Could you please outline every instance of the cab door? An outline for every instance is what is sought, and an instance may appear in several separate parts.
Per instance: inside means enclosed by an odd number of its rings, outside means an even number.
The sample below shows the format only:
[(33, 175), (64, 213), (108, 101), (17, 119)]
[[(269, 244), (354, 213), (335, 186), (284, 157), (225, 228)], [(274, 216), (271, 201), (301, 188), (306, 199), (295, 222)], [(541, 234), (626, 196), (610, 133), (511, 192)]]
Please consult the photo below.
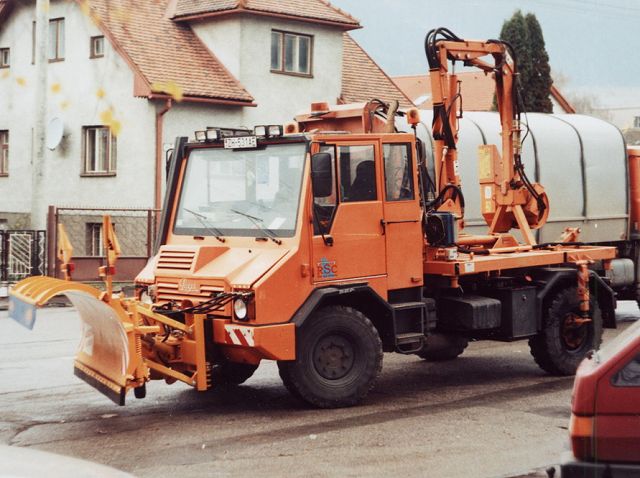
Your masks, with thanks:
[(386, 264), (389, 290), (413, 287), (423, 284), (423, 263), (422, 256), (423, 246), (422, 213), (419, 201), (419, 194), (417, 186), (417, 171), (414, 150), (411, 141), (405, 142), (382, 142), (382, 148), (384, 188), (384, 199), (383, 206), (384, 216), (383, 223), (386, 246)]
[(382, 224), (383, 212), (381, 182), (382, 165), (380, 159), (380, 142), (370, 141), (341, 142), (320, 145), (320, 151), (331, 154), (332, 180), (333, 188), (330, 195), (325, 197), (313, 197), (313, 214), (312, 265), (314, 282), (319, 283), (359, 278), (367, 280), (385, 277), (385, 241)]

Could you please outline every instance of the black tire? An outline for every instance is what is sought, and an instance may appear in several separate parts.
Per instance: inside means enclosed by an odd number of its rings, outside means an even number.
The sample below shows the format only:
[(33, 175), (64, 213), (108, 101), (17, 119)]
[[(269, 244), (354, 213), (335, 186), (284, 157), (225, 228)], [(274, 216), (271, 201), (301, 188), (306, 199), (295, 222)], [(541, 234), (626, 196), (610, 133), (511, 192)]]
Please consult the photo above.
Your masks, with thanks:
[(579, 315), (579, 301), (576, 287), (568, 287), (558, 291), (550, 301), (543, 317), (543, 327), (539, 334), (529, 340), (530, 351), (536, 362), (543, 370), (554, 375), (574, 375), (581, 361), (588, 355), (591, 350), (596, 349), (601, 344), (603, 328), (601, 311), (593, 294), (590, 297), (591, 321), (580, 325), (572, 324), (572, 316)]
[(425, 360), (435, 362), (453, 360), (462, 354), (468, 345), (469, 340), (465, 337), (447, 334), (435, 333), (426, 337), (424, 348), (416, 354)]
[(314, 406), (322, 408), (332, 408), (352, 406), (361, 401), (373, 387), (381, 369), (383, 356), (381, 339), (376, 329), (368, 318), (353, 308), (341, 306), (328, 306), (314, 313), (297, 332), (297, 359), (293, 361), (278, 361), (279, 372), (285, 386), (294, 396)]
[(144, 399), (146, 396), (146, 383), (142, 385), (133, 389), (134, 391), (134, 395), (136, 399)]
[(259, 365), (232, 362), (224, 360), (226, 361), (215, 364), (211, 372), (212, 374), (212, 383), (214, 388), (218, 385), (230, 386), (242, 384), (252, 376), (257, 369)]

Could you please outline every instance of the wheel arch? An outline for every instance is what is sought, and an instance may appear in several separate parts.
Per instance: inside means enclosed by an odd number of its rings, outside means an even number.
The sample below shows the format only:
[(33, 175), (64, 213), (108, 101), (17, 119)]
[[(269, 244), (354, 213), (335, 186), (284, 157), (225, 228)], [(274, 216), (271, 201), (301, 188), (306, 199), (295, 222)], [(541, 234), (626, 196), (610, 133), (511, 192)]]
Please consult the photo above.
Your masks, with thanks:
[[(577, 273), (576, 269), (570, 268), (544, 268), (537, 270), (534, 274), (535, 280), (542, 284), (537, 294), (539, 311), (539, 320), (543, 315), (543, 311), (558, 291), (568, 286), (577, 285)], [(590, 290), (592, 294), (595, 294), (602, 313), (603, 325), (606, 328), (616, 328), (615, 310), (616, 308), (616, 295), (612, 288), (594, 271), (590, 271)], [(537, 327), (541, 328), (543, 324), (539, 323)]]
[(395, 346), (392, 319), (392, 310), (389, 304), (366, 283), (337, 285), (316, 288), (296, 312), (291, 320), (295, 325), (297, 329), (303, 327), (308, 318), (321, 308), (331, 305), (336, 305), (352, 307), (365, 315), (373, 324), (381, 338), (384, 351), (393, 351)]

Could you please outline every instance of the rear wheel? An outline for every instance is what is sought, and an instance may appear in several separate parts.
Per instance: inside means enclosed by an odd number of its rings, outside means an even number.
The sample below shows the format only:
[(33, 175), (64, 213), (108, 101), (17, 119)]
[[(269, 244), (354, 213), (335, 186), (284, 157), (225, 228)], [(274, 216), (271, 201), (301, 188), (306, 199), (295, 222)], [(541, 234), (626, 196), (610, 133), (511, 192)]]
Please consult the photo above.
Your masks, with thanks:
[(468, 345), (469, 340), (465, 337), (455, 335), (438, 333), (434, 333), (426, 337), (424, 348), (416, 354), (427, 361), (446, 361), (455, 359), (462, 354)]
[(544, 370), (555, 375), (571, 375), (575, 373), (578, 366), (588, 353), (600, 345), (602, 338), (602, 314), (595, 298), (591, 294), (590, 309), (590, 318), (585, 319), (580, 317), (579, 300), (576, 287), (568, 287), (558, 291), (551, 301), (543, 318), (543, 328), (539, 334), (529, 340), (530, 350), (537, 364)]
[(278, 362), (280, 374), (284, 384), (294, 396), (312, 405), (323, 408), (351, 406), (362, 400), (373, 387), (376, 379), (382, 367), (382, 344), (378, 333), (371, 321), (360, 312), (350, 307), (338, 306), (331, 306), (321, 309), (309, 318), (302, 328), (297, 332), (297, 360)]

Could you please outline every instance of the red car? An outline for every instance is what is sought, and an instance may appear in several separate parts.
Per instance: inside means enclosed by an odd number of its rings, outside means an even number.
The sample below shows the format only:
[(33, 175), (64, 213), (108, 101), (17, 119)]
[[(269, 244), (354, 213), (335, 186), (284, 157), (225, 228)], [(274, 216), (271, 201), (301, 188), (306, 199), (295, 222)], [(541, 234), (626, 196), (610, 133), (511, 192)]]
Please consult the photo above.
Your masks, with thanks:
[(574, 456), (561, 465), (562, 478), (595, 478), (640, 477), (640, 320), (616, 337), (589, 358), (584, 360), (578, 369), (573, 388), (570, 428), (571, 443)]

